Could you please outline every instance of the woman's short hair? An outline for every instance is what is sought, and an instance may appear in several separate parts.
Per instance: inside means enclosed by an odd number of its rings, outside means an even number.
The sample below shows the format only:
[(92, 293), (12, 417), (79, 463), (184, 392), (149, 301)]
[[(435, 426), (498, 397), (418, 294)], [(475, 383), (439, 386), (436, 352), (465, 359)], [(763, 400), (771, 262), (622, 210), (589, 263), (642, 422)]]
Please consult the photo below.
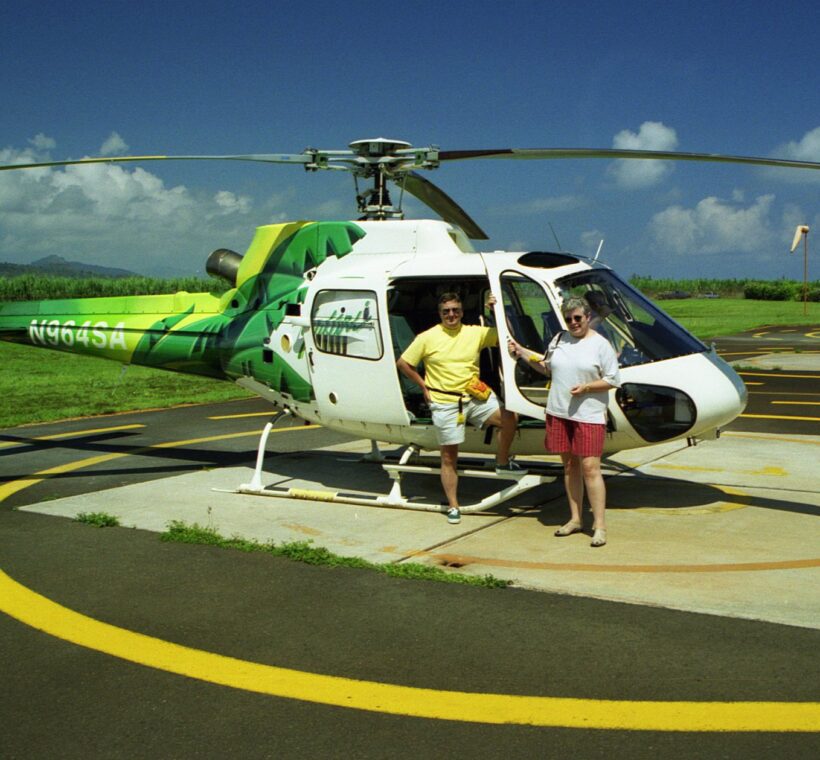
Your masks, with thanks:
[(578, 296), (572, 296), (562, 303), (561, 310), (562, 315), (565, 315), (573, 311), (580, 309), (587, 315), (591, 314), (591, 309), (589, 303), (585, 298)]

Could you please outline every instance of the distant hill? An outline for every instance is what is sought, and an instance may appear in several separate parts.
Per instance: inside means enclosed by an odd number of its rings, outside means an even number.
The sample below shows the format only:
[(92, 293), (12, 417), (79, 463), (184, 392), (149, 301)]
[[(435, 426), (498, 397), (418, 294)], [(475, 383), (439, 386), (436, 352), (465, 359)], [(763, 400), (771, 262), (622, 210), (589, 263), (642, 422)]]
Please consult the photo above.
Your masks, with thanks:
[(102, 266), (67, 260), (60, 255), (50, 255), (28, 264), (17, 264), (6, 262), (0, 262), (0, 276), (12, 277), (27, 274), (38, 274), (67, 277), (85, 277), (89, 276), (111, 278), (119, 278), (141, 276), (134, 272), (122, 269)]

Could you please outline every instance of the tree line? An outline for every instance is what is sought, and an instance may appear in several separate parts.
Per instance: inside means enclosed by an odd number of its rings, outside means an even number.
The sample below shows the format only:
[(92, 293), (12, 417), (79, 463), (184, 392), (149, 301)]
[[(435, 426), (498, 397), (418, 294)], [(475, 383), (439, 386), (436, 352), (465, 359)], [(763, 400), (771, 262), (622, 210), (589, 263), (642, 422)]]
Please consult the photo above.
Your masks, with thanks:
[[(194, 292), (209, 292), (220, 295), (228, 289), (227, 283), (219, 278), (186, 277), (178, 278), (165, 278), (138, 276), (117, 278), (97, 277), (70, 277), (27, 273), (12, 277), (0, 277), (0, 301), (17, 301), (116, 296), (168, 294), (181, 291)], [(651, 298), (718, 296), (728, 298), (744, 298), (756, 300), (803, 300), (803, 283), (795, 280), (712, 279), (708, 278), (686, 279), (672, 279), (633, 275), (630, 279), (631, 284)], [(820, 301), (820, 281), (813, 281), (808, 285), (808, 301)]]

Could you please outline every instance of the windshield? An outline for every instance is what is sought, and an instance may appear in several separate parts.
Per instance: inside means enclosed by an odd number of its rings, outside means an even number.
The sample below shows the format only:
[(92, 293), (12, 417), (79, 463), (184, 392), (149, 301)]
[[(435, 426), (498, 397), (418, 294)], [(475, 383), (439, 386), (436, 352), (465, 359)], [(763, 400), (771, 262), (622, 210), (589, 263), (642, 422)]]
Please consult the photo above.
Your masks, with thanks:
[(608, 340), (615, 350), (621, 367), (630, 366), (705, 351), (707, 347), (657, 308), (643, 295), (612, 272), (607, 270), (596, 270), (569, 276), (557, 281), (561, 299), (565, 301), (569, 296), (581, 296), (587, 299), (592, 309), (591, 327)]

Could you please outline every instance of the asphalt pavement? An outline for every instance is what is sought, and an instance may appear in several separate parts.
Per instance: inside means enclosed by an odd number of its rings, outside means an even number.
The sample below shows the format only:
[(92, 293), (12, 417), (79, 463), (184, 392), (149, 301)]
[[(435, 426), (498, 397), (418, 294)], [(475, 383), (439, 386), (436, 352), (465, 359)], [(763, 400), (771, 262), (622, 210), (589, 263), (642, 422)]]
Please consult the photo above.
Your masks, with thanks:
[[(220, 494), (210, 488), (238, 483), (253, 465), (257, 435), (266, 418), (260, 401), (112, 416), (0, 432), (0, 578), (2, 671), (0, 757), (419, 757), (464, 754), (480, 757), (595, 757), (617, 753), (629, 757), (816, 757), (817, 733), (818, 672), (817, 445), (818, 362), (816, 337), (775, 367), (752, 339), (718, 344), (727, 354), (747, 350), (741, 370), (751, 392), (748, 409), (719, 441), (627, 455), (608, 464), (612, 542), (602, 550), (590, 550), (587, 537), (551, 538), (563, 514), (558, 486), (543, 486), (533, 500), (448, 526), (441, 515)], [(264, 540), (311, 539), (336, 551), (383, 561), (423, 561), (462, 572), (510, 577), (516, 586), (497, 590), (389, 578), (367, 570), (310, 566), (271, 556), (161, 542), (156, 534), (184, 505), (186, 518)], [(265, 471), (276, 480), (315, 484), (329, 469), (364, 489), (385, 477), (378, 466), (358, 463), (361, 442), (293, 422), (291, 428), (273, 436)], [(99, 529), (55, 516), (103, 508), (133, 527)], [(490, 712), (511, 710), (508, 723), (496, 725), (471, 713), (479, 699), (490, 700)], [(345, 706), (373, 684), (404, 687), (393, 704), (379, 690)], [(769, 729), (737, 728), (735, 709)], [(305, 681), (300, 698), (283, 697), (295, 677)], [(787, 716), (808, 715), (796, 729)], [(705, 707), (713, 723), (697, 723)], [(162, 656), (169, 642), (183, 647)], [(676, 714), (661, 720), (670, 701)]]

